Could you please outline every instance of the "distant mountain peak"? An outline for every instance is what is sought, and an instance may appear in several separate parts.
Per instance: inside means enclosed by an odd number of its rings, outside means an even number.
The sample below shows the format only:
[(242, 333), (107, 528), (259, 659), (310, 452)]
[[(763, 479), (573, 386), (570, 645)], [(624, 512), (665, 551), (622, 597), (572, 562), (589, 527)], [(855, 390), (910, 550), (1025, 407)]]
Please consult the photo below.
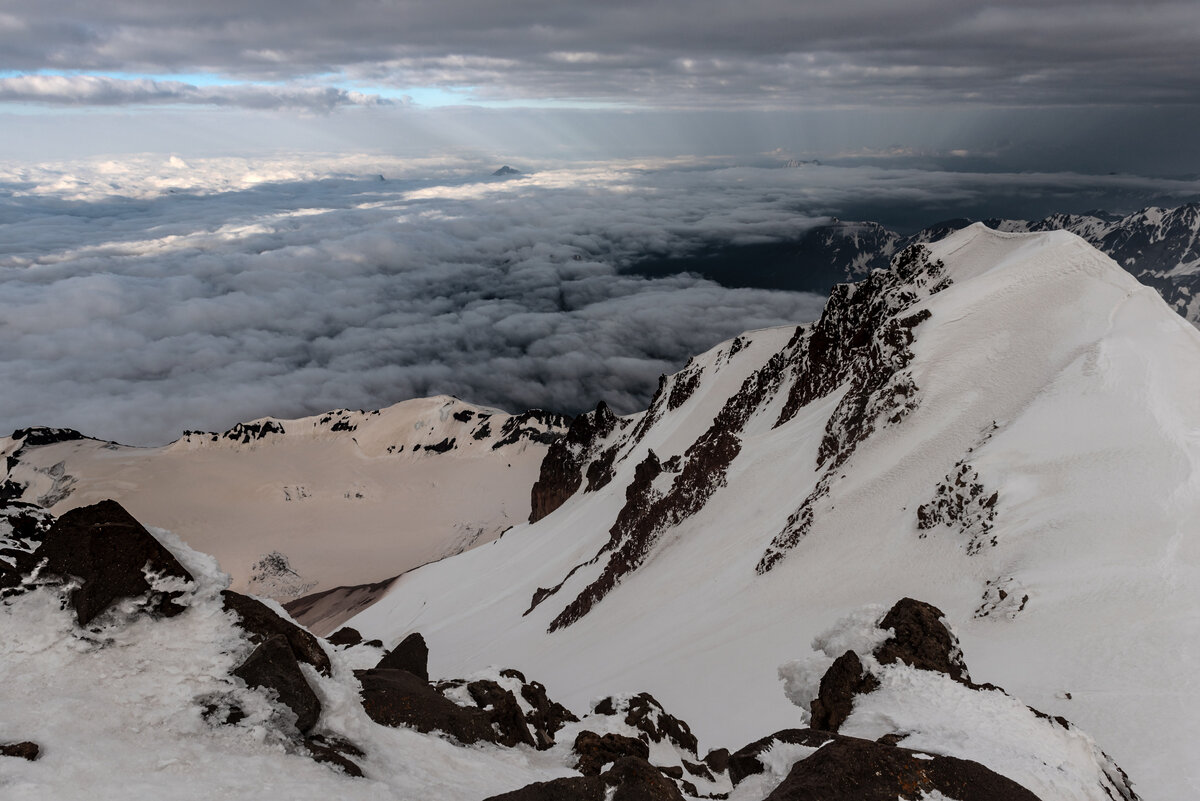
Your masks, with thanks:
[(492, 173), (492, 176), (498, 177), (502, 177), (516, 175), (520, 175), (521, 172), (507, 165), (506, 164)]

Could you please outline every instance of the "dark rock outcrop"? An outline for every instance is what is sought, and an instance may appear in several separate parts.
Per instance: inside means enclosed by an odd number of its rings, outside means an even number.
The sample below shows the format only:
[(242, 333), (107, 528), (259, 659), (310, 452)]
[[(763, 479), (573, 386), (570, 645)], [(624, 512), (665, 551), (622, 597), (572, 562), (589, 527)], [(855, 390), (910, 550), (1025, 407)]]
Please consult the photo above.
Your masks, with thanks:
[(608, 786), (616, 788), (611, 801), (683, 801), (683, 797), (675, 783), (663, 775), (659, 769), (648, 763), (645, 759), (634, 756), (627, 756), (620, 759), (601, 777)]
[(0, 534), (0, 597), (15, 593), (24, 579), (32, 573), (38, 561), (34, 554), (41, 545), (45, 535), (54, 523), (54, 516), (37, 505), (14, 500), (0, 501), (0, 519), (8, 524), (9, 534)]
[(520, 692), (524, 700), (532, 707), (531, 711), (525, 713), (525, 721), (536, 742), (536, 747), (540, 750), (549, 749), (554, 743), (555, 734), (568, 722), (574, 722), (579, 719), (567, 708), (549, 698), (545, 687), (539, 682), (526, 680), (525, 676), (518, 671), (512, 670), (502, 670), (500, 675), (518, 679), (522, 684)]
[(361, 684), (361, 693), (364, 710), (373, 721), (388, 726), (408, 726), (422, 732), (440, 731), (453, 737), (462, 743), (495, 742), (496, 735), (487, 714), (477, 709), (460, 706), (446, 698), (426, 682), (404, 670), (384, 669), (354, 671)]
[(866, 740), (838, 737), (808, 757), (797, 762), (782, 783), (764, 801), (915, 801), (936, 792), (959, 801), (1039, 801), (1035, 795), (1011, 780), (973, 761), (944, 756), (931, 755)]
[(687, 723), (666, 712), (664, 708), (651, 694), (643, 692), (628, 698), (618, 699), (611, 697), (603, 699), (594, 706), (595, 714), (614, 715), (624, 714), (624, 722), (644, 733), (651, 742), (660, 742), (667, 740), (687, 751), (696, 755), (698, 747), (697, 739), (692, 733)]
[(578, 733), (572, 749), (579, 756), (575, 768), (585, 775), (598, 775), (603, 769), (605, 765), (629, 756), (638, 757), (644, 760), (649, 760), (649, 748), (646, 743), (638, 739), (612, 733), (601, 736), (591, 731), (585, 730)]
[(467, 686), (468, 693), (479, 709), (486, 712), (496, 735), (494, 741), (503, 746), (512, 747), (521, 744), (537, 747), (538, 744), (528, 727), (520, 705), (511, 691), (490, 680), (471, 681)]
[(174, 601), (182, 593), (154, 591), (146, 573), (192, 582), (193, 578), (171, 553), (117, 502), (106, 500), (90, 506), (78, 508), (64, 513), (46, 533), (36, 556), (45, 562), (42, 575), (77, 581), (79, 586), (70, 591), (69, 602), (80, 625), (86, 625), (116, 601), (126, 598), (146, 597), (146, 608), (153, 613), (172, 617), (185, 609)]
[(761, 773), (766, 769), (759, 757), (778, 743), (801, 745), (816, 749), (836, 736), (827, 732), (810, 729), (785, 729), (744, 746), (734, 753), (727, 756), (727, 767), (729, 778), (735, 786), (748, 776)]
[(605, 801), (607, 785), (599, 776), (577, 777), (562, 778), (546, 782), (533, 783), (522, 788), (485, 799), (485, 801)]
[(352, 627), (344, 626), (333, 633), (326, 638), (327, 642), (335, 646), (348, 647), (354, 646), (362, 643), (362, 634)]
[(731, 755), (728, 749), (724, 748), (717, 748), (709, 751), (703, 758), (703, 762), (713, 773), (723, 773), (729, 770)]
[(921, 669), (945, 673), (957, 681), (970, 681), (956, 638), (942, 621), (944, 614), (935, 606), (909, 598), (904, 598), (895, 604), (878, 625), (882, 629), (892, 629), (895, 634), (872, 652), (881, 664), (900, 662)]
[(406, 637), (382, 658), (376, 666), (377, 669), (394, 669), (405, 670), (425, 681), (429, 681), (428, 666), (428, 648), (421, 634), (417, 632), (413, 632)]
[(822, 677), (817, 698), (811, 702), (812, 727), (825, 731), (836, 732), (852, 711), (854, 696), (871, 692), (879, 686), (878, 680), (865, 670), (857, 654), (852, 651), (848, 651), (838, 657)]
[(0, 756), (21, 758), (31, 761), (36, 761), (40, 755), (40, 746), (33, 742), (29, 741), (17, 742), (19, 743), (0, 744)]
[[(673, 782), (662, 775), (658, 769), (639, 757), (626, 756), (618, 759), (611, 769), (599, 776), (590, 775), (560, 779), (549, 782), (535, 783), (514, 791), (486, 799), (486, 801), (602, 801), (608, 797), (611, 801), (683, 801), (683, 797)], [(608, 788), (613, 788), (611, 795), (607, 794)]]
[(571, 423), (566, 433), (551, 444), (542, 462), (538, 479), (531, 490), (531, 507), (530, 522), (536, 522), (553, 512), (578, 490), (583, 480), (585, 468), (598, 449), (599, 443), (609, 436), (617, 425), (617, 418), (602, 400), (593, 411), (576, 417)]
[(296, 728), (305, 733), (314, 726), (320, 717), (321, 706), (319, 701), (300, 669), (292, 649), (284, 636), (277, 634), (260, 643), (243, 664), (234, 670), (232, 674), (244, 680), (248, 686), (275, 691), (279, 701), (296, 714)]
[(233, 613), (240, 619), (240, 625), (250, 636), (252, 642), (260, 643), (274, 636), (282, 636), (296, 659), (312, 666), (325, 676), (331, 675), (330, 661), (316, 637), (306, 630), (280, 616), (259, 600), (236, 592), (226, 590), (221, 592), (225, 611)]

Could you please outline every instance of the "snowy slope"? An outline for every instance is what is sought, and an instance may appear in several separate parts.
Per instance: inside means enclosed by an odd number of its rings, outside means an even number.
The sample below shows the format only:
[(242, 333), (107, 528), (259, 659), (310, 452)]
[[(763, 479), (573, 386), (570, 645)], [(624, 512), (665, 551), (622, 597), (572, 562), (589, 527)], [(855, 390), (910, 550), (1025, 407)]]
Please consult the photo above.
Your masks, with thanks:
[(804, 713), (783, 701), (774, 667), (803, 656), (831, 618), (909, 595), (943, 608), (959, 635), (976, 681), (997, 683), (1035, 707), (1077, 723), (1123, 766), (1145, 798), (1190, 798), (1200, 790), (1194, 747), (1200, 740), (1200, 684), (1191, 665), (1200, 657), (1200, 475), (1200, 334), (1105, 256), (1071, 233), (1001, 234), (978, 224), (952, 234), (896, 275), (875, 274), (867, 284), (835, 291), (823, 320), (812, 327), (762, 330), (714, 348), (664, 383), (649, 412), (618, 424), (579, 452), (587, 478), (573, 496), (534, 525), (518, 526), (493, 543), (406, 575), (374, 606), (350, 622), (365, 635), (391, 641), (418, 628), (430, 642), (433, 674), (462, 675), (490, 663), (512, 665), (538, 676), (555, 697), (576, 708), (600, 692), (647, 690), (691, 722), (704, 747), (735, 745), (774, 728), (800, 725)]
[(163, 448), (132, 448), (80, 437), (77, 433), (42, 429), (0, 441), (0, 454), (9, 457), (8, 480), (20, 498), (43, 505), (57, 514), (107, 498), (117, 499), (142, 521), (177, 532), (194, 548), (215, 555), (238, 588), (281, 599), (338, 586), (375, 582), (490, 540), (529, 514), (529, 491), (547, 446), (569, 422), (560, 416), (536, 411), (515, 416), (443, 396), (403, 402), (378, 412), (338, 411), (296, 420), (264, 419), (238, 425), (223, 434), (191, 432)]

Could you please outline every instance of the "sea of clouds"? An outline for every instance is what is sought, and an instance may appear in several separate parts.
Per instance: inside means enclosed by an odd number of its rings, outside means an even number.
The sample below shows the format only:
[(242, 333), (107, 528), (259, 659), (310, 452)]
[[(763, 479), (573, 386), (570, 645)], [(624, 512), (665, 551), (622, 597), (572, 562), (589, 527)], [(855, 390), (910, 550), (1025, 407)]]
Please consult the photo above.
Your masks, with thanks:
[[(295, 417), (334, 408), (378, 408), (408, 398), (444, 393), (511, 410), (538, 407), (577, 413), (603, 399), (624, 413), (643, 408), (661, 373), (678, 369), (690, 356), (746, 329), (814, 320), (824, 303), (819, 295), (721, 286), (690, 274), (647, 279), (625, 269), (641, 258), (686, 254), (704, 246), (793, 240), (856, 197), (903, 206), (932, 201), (969, 204), (993, 192), (1028, 193), (1071, 185), (1070, 176), (960, 176), (868, 168), (749, 168), (696, 159), (546, 165), (509, 179), (490, 177), (496, 165), (469, 158), (403, 159), (303, 156), (252, 159), (145, 156), (55, 164), (0, 165), (0, 431), (31, 425), (69, 426), (99, 437), (134, 444), (167, 443), (185, 429), (219, 430), (261, 416)], [(1130, 178), (1105, 178), (1111, 191)]]

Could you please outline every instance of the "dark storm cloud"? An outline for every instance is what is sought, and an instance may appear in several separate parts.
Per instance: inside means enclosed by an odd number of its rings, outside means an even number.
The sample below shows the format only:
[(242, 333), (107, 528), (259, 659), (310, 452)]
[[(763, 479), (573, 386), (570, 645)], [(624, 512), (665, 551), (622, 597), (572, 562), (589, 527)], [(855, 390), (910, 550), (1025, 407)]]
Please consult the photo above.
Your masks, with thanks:
[(1194, 0), (1014, 0), (986, 3), (963, 0), (844, 0), (840, 2), (781, 0), (661, 0), (652, 3), (464, 0), (377, 2), (373, 0), (260, 0), (256, 2), (169, 0), (148, 4), (139, 0), (21, 0), (0, 13), (0, 69), (151, 72), (208, 71), (237, 77), (287, 80), (321, 75), (371, 85), (472, 87), (480, 97), (591, 99), (690, 107), (791, 106), (800, 103), (919, 105), (962, 102), (1009, 105), (1196, 103), (1200, 14)]

